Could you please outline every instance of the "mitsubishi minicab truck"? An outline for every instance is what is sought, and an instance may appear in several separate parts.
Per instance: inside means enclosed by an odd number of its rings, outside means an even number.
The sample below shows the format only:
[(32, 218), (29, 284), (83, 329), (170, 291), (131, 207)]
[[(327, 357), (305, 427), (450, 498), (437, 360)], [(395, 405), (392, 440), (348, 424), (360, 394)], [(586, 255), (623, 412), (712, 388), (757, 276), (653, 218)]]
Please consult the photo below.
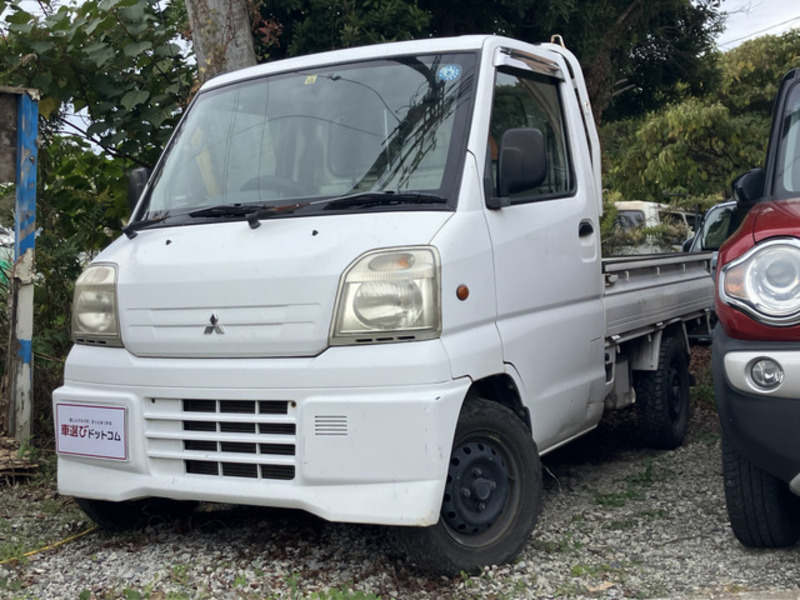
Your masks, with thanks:
[(570, 52), (555, 44), (533, 45), (491, 35), (394, 43), (289, 59), (216, 77), (200, 89), (151, 175), (136, 172), (130, 181), (135, 207), (123, 234), (89, 265), (76, 283), (72, 324), (74, 345), (66, 364), (64, 385), (54, 392), (59, 492), (74, 496), (90, 518), (111, 529), (139, 525), (150, 507), (201, 501), (303, 509), (328, 520), (386, 525), (420, 568), (451, 574), (513, 559), (525, 545), (541, 512), (541, 456), (595, 428), (605, 410), (635, 405), (644, 437), (659, 448), (681, 445), (689, 416), (688, 332), (704, 326), (714, 298), (707, 253), (602, 259), (600, 248), (600, 147), (580, 66)]

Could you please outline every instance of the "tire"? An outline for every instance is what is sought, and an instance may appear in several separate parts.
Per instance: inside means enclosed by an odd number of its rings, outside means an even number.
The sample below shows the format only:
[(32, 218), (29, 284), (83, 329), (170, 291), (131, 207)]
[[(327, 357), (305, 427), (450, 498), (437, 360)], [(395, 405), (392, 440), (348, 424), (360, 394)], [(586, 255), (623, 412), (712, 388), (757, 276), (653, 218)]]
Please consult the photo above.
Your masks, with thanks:
[(149, 498), (135, 501), (115, 502), (82, 498), (76, 498), (76, 502), (83, 512), (93, 521), (106, 530), (116, 532), (138, 530), (143, 529), (149, 525), (173, 521), (188, 516), (197, 506), (197, 502), (187, 501), (177, 501), (159, 498)]
[(673, 335), (662, 339), (658, 366), (655, 371), (638, 371), (634, 378), (634, 386), (636, 394), (636, 404), (640, 429), (645, 440), (651, 446), (662, 449), (674, 449), (682, 445), (687, 432), (690, 414), (690, 377), (688, 369), (688, 358), (682, 338), (678, 336)]
[(517, 556), (525, 545), (537, 521), (541, 508), (542, 483), (541, 466), (536, 446), (528, 429), (511, 410), (488, 400), (468, 397), (462, 409), (456, 430), (440, 517), (437, 525), (421, 528), (397, 528), (401, 544), (411, 560), (424, 569), (438, 574), (450, 576), (463, 572), (477, 572), (485, 565), (505, 563)]
[(731, 525), (738, 540), (747, 547), (776, 548), (794, 545), (800, 537), (800, 499), (791, 492), (788, 485), (750, 462), (736, 451), (726, 439), (723, 432), (722, 452), (724, 485), (727, 509)]

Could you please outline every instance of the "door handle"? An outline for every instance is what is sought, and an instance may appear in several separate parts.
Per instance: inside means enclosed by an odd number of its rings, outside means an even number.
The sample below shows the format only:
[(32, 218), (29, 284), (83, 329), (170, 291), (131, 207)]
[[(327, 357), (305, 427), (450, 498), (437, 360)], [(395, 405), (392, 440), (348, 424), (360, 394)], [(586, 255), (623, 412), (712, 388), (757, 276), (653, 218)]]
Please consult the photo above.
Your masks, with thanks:
[(580, 221), (579, 230), (579, 237), (584, 238), (594, 233), (594, 227), (591, 221), (587, 220)]

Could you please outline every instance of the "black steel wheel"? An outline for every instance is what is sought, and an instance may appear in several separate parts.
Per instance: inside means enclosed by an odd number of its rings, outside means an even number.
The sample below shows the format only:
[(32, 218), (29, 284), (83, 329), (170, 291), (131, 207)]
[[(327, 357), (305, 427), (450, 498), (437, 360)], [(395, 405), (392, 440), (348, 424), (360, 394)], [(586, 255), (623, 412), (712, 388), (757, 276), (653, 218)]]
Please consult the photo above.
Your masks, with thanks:
[(177, 501), (160, 498), (149, 498), (131, 501), (118, 502), (81, 498), (75, 498), (76, 502), (81, 509), (90, 519), (103, 528), (112, 531), (128, 531), (142, 529), (149, 525), (170, 522), (187, 517), (196, 507), (198, 503), (191, 501)]
[(424, 569), (447, 575), (478, 571), (485, 565), (505, 563), (517, 556), (527, 541), (537, 521), (541, 508), (541, 463), (531, 433), (519, 418), (508, 408), (484, 399), (470, 397), (465, 403), (460, 415), (452, 450), (440, 517), (436, 525), (424, 528), (399, 528), (398, 532), (411, 559)]
[(634, 376), (637, 412), (642, 433), (648, 443), (656, 448), (671, 449), (679, 447), (683, 442), (687, 433), (690, 414), (690, 377), (688, 367), (689, 360), (683, 339), (678, 334), (662, 338), (658, 366), (655, 371), (637, 371)]
[(723, 433), (723, 441), (722, 445), (724, 485), (727, 509), (731, 526), (738, 540), (743, 544), (750, 547), (776, 548), (794, 545), (800, 537), (800, 499), (791, 492), (787, 483), (781, 481), (752, 463), (733, 448)]

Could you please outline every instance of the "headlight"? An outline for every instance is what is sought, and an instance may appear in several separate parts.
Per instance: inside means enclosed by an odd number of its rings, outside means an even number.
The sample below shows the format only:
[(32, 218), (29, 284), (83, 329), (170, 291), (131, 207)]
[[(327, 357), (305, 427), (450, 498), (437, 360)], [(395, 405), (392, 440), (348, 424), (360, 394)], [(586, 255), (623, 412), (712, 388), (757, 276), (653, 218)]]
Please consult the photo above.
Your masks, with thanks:
[(722, 271), (719, 284), (720, 297), (726, 303), (741, 309), (758, 321), (772, 326), (792, 326), (800, 323), (800, 241), (789, 238), (782, 238), (768, 241), (758, 245), (736, 260), (725, 266)]
[(122, 342), (119, 333), (117, 313), (116, 291), (117, 275), (115, 266), (108, 264), (90, 265), (80, 276), (75, 285), (72, 318), (72, 335), (74, 343), (122, 347)]
[(356, 260), (343, 275), (339, 288), (330, 339), (331, 344), (336, 345), (406, 341), (436, 338), (440, 333), (440, 287), (438, 254), (433, 248), (421, 247), (387, 249), (368, 253)]

